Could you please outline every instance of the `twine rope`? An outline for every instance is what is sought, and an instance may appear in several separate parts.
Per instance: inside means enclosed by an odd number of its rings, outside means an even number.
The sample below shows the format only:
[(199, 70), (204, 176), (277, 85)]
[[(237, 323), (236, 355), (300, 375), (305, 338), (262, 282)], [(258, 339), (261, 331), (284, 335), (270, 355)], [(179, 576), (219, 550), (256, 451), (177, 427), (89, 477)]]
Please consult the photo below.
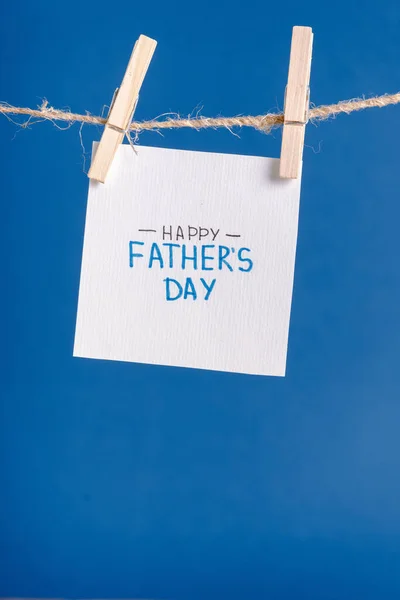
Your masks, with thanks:
[[(200, 116), (183, 118), (178, 115), (174, 118), (163, 116), (152, 120), (140, 122), (131, 122), (129, 131), (138, 134), (144, 131), (154, 130), (191, 128), (197, 130), (209, 128), (219, 128), (250, 127), (268, 133), (275, 127), (283, 125), (284, 119), (283, 113), (269, 113), (265, 115), (252, 116), (216, 117), (212, 118)], [(4, 103), (0, 103), (0, 114), (8, 115), (22, 115), (30, 117), (25, 123), (18, 123), (21, 127), (26, 127), (31, 124), (33, 119), (66, 122), (69, 126), (76, 122), (93, 125), (103, 125), (107, 124), (107, 119), (100, 116), (94, 116), (89, 113), (84, 115), (73, 113), (68, 110), (56, 109), (48, 105), (46, 100), (36, 109), (17, 107)], [(400, 103), (400, 92), (393, 94), (387, 94), (370, 98), (365, 98), (341, 101), (336, 104), (326, 105), (311, 108), (309, 112), (309, 120), (313, 122), (328, 119), (342, 113), (349, 114), (353, 112), (375, 107), (380, 108)]]

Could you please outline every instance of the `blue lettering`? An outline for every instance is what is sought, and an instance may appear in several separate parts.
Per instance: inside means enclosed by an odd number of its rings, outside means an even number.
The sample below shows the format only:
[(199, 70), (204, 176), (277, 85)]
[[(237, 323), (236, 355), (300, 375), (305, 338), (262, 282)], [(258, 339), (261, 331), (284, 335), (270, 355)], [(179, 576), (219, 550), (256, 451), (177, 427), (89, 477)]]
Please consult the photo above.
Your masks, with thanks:
[(182, 246), (182, 269), (186, 269), (186, 261), (190, 261), (189, 260), (193, 261), (193, 267), (196, 271), (197, 267), (197, 246), (193, 245), (193, 256), (187, 256), (186, 251), (186, 246), (184, 243)]
[(222, 265), (224, 264), (232, 273), (233, 269), (229, 263), (225, 260), (230, 253), (230, 249), (228, 247), (224, 246), (219, 246), (219, 264), (218, 266), (219, 270), (222, 270)]
[(173, 256), (173, 248), (180, 248), (180, 246), (179, 244), (169, 243), (163, 243), (163, 247), (164, 246), (169, 248), (169, 268), (173, 268), (173, 261), (174, 263)]
[(134, 241), (130, 241), (129, 244), (129, 262), (131, 269), (134, 265), (134, 257), (143, 257), (143, 254), (139, 253), (133, 253), (134, 245), (135, 244), (143, 246), (145, 242)]
[(162, 255), (157, 243), (153, 243), (151, 247), (150, 254), (149, 263), (148, 268), (151, 269), (154, 261), (159, 261), (159, 265), (162, 270), (164, 266)]
[(253, 261), (249, 258), (242, 258), (242, 253), (245, 252), (251, 252), (251, 250), (243, 247), (239, 249), (238, 253), (238, 257), (239, 261), (248, 263), (248, 264), (247, 268), (239, 267), (239, 270), (243, 272), (249, 272), (252, 270), (253, 266)]
[(214, 279), (212, 280), (210, 285), (209, 286), (203, 278), (200, 278), (200, 280), (206, 290), (206, 294), (204, 298), (204, 300), (208, 300), (211, 293), (215, 285), (216, 281), (216, 279)]
[[(163, 280), (166, 284), (166, 300), (169, 301), (174, 301), (178, 299), (182, 296), (183, 291), (182, 287), (178, 281), (174, 279), (170, 278), (167, 278)], [(173, 297), (171, 293), (171, 284), (175, 284), (177, 288), (177, 293), (178, 294)]]
[(194, 284), (193, 284), (192, 280), (189, 276), (186, 280), (186, 282), (184, 292), (184, 299), (186, 300), (189, 295), (193, 297), (193, 301), (197, 299), (197, 295)]
[(214, 269), (214, 267), (207, 267), (206, 265), (206, 261), (209, 260), (214, 260), (214, 256), (207, 256), (206, 254), (206, 250), (215, 248), (215, 245), (202, 245), (201, 250), (202, 270), (206, 271), (210, 271)]

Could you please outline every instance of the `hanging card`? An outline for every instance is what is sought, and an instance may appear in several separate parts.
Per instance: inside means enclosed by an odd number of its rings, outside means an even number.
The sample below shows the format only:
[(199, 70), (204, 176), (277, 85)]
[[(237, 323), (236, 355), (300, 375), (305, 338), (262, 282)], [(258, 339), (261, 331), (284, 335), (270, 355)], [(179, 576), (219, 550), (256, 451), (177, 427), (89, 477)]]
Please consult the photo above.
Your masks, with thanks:
[(118, 148), (106, 185), (90, 181), (74, 350), (74, 356), (265, 375), (284, 375), (285, 371), (298, 223), (300, 180), (284, 180), (279, 177), (279, 160), (268, 158), (164, 149), (138, 146), (136, 155), (128, 144)]

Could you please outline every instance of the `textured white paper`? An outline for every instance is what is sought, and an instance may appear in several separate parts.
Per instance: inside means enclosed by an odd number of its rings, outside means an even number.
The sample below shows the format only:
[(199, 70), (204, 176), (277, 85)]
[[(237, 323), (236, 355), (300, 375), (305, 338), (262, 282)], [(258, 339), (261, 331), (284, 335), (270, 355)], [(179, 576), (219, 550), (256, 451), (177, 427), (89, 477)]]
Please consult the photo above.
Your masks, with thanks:
[(265, 375), (285, 375), (285, 370), (298, 222), (300, 180), (279, 179), (279, 163), (278, 159), (143, 147), (138, 147), (136, 156), (129, 145), (121, 145), (118, 150), (106, 184), (90, 182), (85, 232), (74, 354), (80, 357), (149, 363)]

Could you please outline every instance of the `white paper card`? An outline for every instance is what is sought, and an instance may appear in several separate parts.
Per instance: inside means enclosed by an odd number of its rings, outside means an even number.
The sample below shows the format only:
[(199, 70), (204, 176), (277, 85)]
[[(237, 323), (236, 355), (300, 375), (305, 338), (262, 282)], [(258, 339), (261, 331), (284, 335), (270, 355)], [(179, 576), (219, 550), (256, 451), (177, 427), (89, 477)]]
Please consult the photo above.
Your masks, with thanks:
[(279, 179), (279, 159), (176, 150), (138, 146), (137, 156), (129, 145), (120, 145), (106, 184), (90, 182), (74, 351), (74, 356), (268, 375), (284, 375), (285, 371), (298, 222), (300, 180)]

